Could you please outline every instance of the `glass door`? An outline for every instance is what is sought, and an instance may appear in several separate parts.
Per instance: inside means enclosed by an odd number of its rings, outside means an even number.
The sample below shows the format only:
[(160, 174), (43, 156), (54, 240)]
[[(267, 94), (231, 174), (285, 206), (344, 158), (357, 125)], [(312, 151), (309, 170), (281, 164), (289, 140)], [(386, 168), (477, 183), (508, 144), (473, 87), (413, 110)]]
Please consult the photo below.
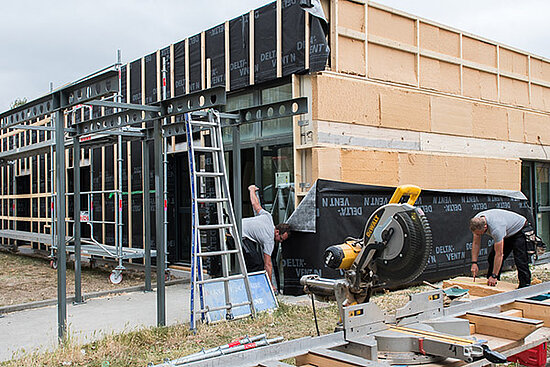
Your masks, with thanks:
[(535, 218), (537, 227), (537, 231), (539, 235), (546, 244), (550, 243), (550, 182), (549, 178), (550, 172), (550, 164), (544, 163), (535, 163), (535, 190), (536, 194), (535, 209)]

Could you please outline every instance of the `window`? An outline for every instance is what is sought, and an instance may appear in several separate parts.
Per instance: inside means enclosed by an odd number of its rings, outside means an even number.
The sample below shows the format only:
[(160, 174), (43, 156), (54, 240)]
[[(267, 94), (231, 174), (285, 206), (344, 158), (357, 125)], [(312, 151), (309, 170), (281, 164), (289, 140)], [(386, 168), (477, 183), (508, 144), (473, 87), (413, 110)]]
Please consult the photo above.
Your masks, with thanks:
[(533, 211), (537, 233), (546, 244), (550, 243), (550, 163), (538, 162), (523, 162), (522, 165), (521, 191), (525, 194)]

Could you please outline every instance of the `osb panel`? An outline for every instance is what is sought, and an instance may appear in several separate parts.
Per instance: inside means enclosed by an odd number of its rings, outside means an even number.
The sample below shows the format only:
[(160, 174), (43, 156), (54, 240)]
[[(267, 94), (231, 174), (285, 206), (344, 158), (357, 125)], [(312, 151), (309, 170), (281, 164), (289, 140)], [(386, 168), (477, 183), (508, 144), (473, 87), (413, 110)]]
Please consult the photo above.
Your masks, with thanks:
[(531, 113), (526, 111), (524, 114), (525, 142), (535, 144), (539, 144), (550, 145), (550, 116)]
[(487, 182), (486, 187), (490, 189), (517, 190), (521, 190), (521, 162), (519, 159), (515, 160), (507, 159), (486, 159), (485, 174)]
[(504, 77), (500, 77), (500, 96), (501, 102), (515, 105), (528, 106), (529, 102), (529, 90), (528, 83), (518, 80)]
[(313, 179), (319, 178), (335, 180), (341, 180), (341, 150), (338, 148), (312, 148), (312, 153)]
[(377, 87), (372, 84), (355, 78), (345, 77), (339, 77), (325, 74), (313, 77), (312, 88), (313, 86), (312, 116), (313, 120), (319, 120), (340, 122), (355, 123), (364, 125), (379, 126), (379, 89), (382, 87)]
[(550, 111), (550, 88), (534, 84), (531, 84), (531, 105), (533, 108), (540, 109), (546, 111)]
[(420, 83), (421, 87), (456, 94), (460, 94), (460, 66), (449, 63), (425, 57), (421, 57), (420, 64)]
[(393, 89), (386, 89), (380, 93), (380, 118), (381, 126), (391, 128), (420, 131), (430, 131), (430, 97), (426, 95), (415, 92), (410, 92)]
[(449, 31), (430, 24), (420, 22), (420, 48), (444, 54), (455, 57), (460, 57), (460, 37), (458, 33)]
[(393, 40), (410, 45), (416, 46), (416, 39), (415, 20), (391, 13), (387, 11), (371, 7), (368, 7), (368, 33)]
[(368, 76), (372, 78), (412, 85), (417, 85), (416, 68), (416, 57), (414, 54), (381, 46), (375, 44), (369, 43), (368, 50)]
[(549, 63), (545, 61), (533, 58), (531, 58), (531, 78), (545, 81), (550, 82), (550, 63)]
[(493, 74), (488, 73), (465, 67), (463, 69), (463, 81), (464, 95), (469, 97), (494, 101), (496, 101), (498, 97), (497, 88), (497, 76)]
[(499, 52), (499, 56), (500, 58), (499, 63), (500, 69), (506, 71), (527, 76), (528, 74), (528, 59), (527, 55), (524, 55), (504, 48), (500, 47)]
[(366, 75), (365, 56), (365, 51), (364, 42), (347, 37), (339, 36), (338, 49), (338, 67), (340, 72), (364, 76)]
[(473, 126), (474, 136), (476, 137), (485, 139), (508, 140), (508, 124), (506, 110), (505, 108), (477, 103), (473, 103)]
[(431, 99), (431, 131), (439, 133), (455, 135), (469, 136), (473, 136), (472, 113), (472, 103), (446, 97), (439, 97), (433, 96)]
[(355, 30), (361, 32), (365, 32), (365, 13), (363, 4), (356, 3), (349, 1), (338, 1), (338, 26), (339, 26)]
[(466, 188), (485, 188), (484, 165), (484, 159), (480, 158), (422, 154), (412, 153), (399, 153), (399, 180), (400, 184), (408, 183), (417, 185), (426, 189), (432, 189), (453, 188), (457, 189)]
[(466, 60), (493, 67), (497, 67), (496, 58), (497, 54), (495, 45), (492, 45), (482, 41), (474, 39), (469, 37), (463, 36), (463, 58)]
[(372, 150), (341, 149), (341, 164), (342, 180), (346, 182), (352, 182), (365, 184), (384, 185), (398, 185), (398, 152), (388, 152)]
[(525, 141), (524, 130), (524, 114), (522, 111), (510, 109), (507, 109), (506, 112), (507, 116), (508, 134), (508, 138), (510, 141), (521, 142), (523, 143)]

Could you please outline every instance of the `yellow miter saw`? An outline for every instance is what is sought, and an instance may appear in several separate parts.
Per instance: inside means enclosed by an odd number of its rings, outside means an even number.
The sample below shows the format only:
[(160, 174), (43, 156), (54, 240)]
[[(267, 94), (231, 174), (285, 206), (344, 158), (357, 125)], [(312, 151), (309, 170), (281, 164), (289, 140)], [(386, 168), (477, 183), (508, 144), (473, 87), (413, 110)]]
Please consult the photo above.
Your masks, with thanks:
[[(306, 292), (322, 296), (335, 297), (340, 307), (361, 303), (368, 302), (372, 290), (376, 288), (397, 286), (406, 284), (412, 281), (422, 274), (427, 264), (432, 246), (432, 238), (430, 226), (422, 210), (414, 205), (419, 196), (421, 191), (419, 187), (411, 185), (398, 186), (389, 203), (379, 208), (371, 215), (366, 224), (363, 237), (359, 239), (349, 238), (342, 244), (334, 245), (327, 248), (324, 255), (325, 266), (335, 269), (341, 269), (344, 273), (344, 279), (337, 280), (320, 278), (316, 275), (308, 275), (301, 278), (301, 282)], [(400, 203), (401, 199), (405, 194), (409, 197), (407, 203)]]

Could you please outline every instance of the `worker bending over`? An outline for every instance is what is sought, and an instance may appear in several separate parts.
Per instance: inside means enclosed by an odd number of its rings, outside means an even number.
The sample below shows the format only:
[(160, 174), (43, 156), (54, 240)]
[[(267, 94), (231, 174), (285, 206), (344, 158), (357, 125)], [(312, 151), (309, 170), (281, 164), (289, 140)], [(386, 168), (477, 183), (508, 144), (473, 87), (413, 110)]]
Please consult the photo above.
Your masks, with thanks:
[(471, 257), (472, 261), (471, 270), (474, 279), (477, 275), (479, 270), (477, 262), (479, 253), (482, 235), (486, 234), (490, 236), (494, 239), (494, 244), (488, 258), (489, 266), (487, 275), (488, 279), (487, 284), (494, 287), (499, 279), (503, 263), (512, 251), (515, 263), (518, 272), (519, 288), (529, 286), (531, 282), (531, 275), (529, 267), (529, 257), (526, 244), (526, 238), (522, 230), (529, 224), (526, 218), (516, 213), (501, 209), (491, 209), (478, 213), (475, 217), (470, 220), (470, 229), (473, 233), (472, 252)]
[[(253, 242), (252, 246), (260, 245), (263, 256), (263, 269), (265, 269), (269, 280), (272, 281), (272, 264), (271, 257), (274, 249), (275, 241), (282, 242), (288, 238), (290, 233), (290, 226), (285, 223), (279, 224), (275, 227), (271, 214), (262, 208), (256, 193), (259, 189), (254, 185), (248, 186), (248, 188), (255, 217), (243, 218), (242, 223), (242, 229), (243, 245), (245, 252), (251, 250), (249, 241)], [(250, 257), (244, 256), (247, 261), (247, 267), (249, 271), (258, 271), (258, 264), (251, 263)]]

